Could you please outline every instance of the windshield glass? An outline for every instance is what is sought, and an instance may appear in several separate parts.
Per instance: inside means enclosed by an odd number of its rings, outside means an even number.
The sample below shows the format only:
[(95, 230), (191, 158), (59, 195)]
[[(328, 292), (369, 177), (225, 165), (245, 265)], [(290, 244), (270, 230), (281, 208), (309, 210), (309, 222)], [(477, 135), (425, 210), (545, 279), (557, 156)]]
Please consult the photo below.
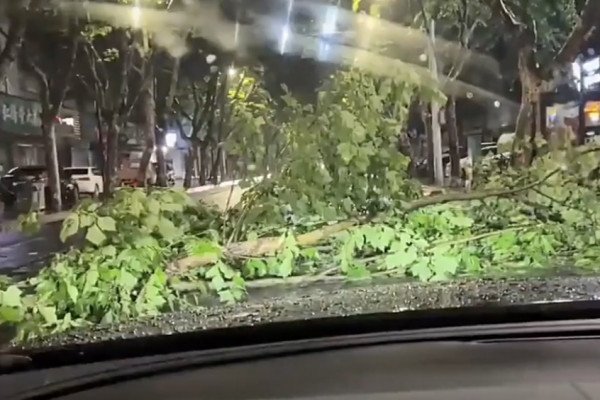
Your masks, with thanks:
[[(0, 269), (0, 324), (18, 327), (15, 343), (35, 344), (42, 340), (92, 341), (150, 332), (165, 333), (285, 320), (386, 312), (594, 298), (584, 283), (600, 266), (600, 69), (599, 2), (568, 0), (521, 1), (431, 0), (315, 0), (63, 1), (55, 2), (11, 0), (0, 11), (0, 120), (0, 169), (25, 172), (23, 165), (41, 165), (48, 178), (33, 185), (0, 185), (2, 258)], [(88, 174), (88, 166), (95, 172), (87, 179), (61, 184), (59, 175)]]
[(45, 171), (45, 167), (35, 166), (26, 166), (24, 167), (20, 167), (12, 168), (8, 173), (11, 175), (20, 176), (18, 175), (25, 176), (30, 176), (43, 174)]
[(64, 173), (66, 177), (70, 177), (74, 175), (88, 175), (89, 171), (87, 168), (65, 168), (64, 171)]

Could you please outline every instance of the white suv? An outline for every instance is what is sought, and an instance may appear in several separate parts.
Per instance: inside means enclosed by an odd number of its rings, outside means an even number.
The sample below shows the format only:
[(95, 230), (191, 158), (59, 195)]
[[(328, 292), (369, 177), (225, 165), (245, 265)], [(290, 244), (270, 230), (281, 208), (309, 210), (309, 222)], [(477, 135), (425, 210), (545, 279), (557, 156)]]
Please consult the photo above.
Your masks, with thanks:
[(69, 177), (77, 183), (80, 194), (89, 194), (97, 198), (103, 190), (103, 179), (102, 172), (99, 168), (87, 166), (89, 167), (70, 167), (64, 168), (64, 172), (67, 177)]

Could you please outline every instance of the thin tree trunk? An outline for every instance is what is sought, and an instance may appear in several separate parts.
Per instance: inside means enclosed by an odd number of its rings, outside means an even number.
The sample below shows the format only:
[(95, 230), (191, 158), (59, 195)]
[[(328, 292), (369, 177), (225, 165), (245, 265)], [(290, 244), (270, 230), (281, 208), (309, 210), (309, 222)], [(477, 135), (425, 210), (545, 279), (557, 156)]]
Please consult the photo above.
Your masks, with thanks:
[(421, 114), (424, 125), (426, 136), (427, 162), (427, 176), (431, 183), (435, 181), (434, 173), (434, 163), (433, 140), (433, 133), (431, 127), (430, 120), (430, 116), (427, 104), (421, 104)]
[(218, 100), (220, 103), (219, 108), (219, 119), (217, 129), (217, 136), (215, 142), (215, 150), (212, 154), (211, 182), (216, 185), (223, 177), (218, 173), (221, 171), (221, 167), (223, 156), (223, 150), (222, 141), (224, 140), (225, 120), (226, 110), (228, 102), (227, 94), (228, 80), (228, 74), (223, 72), (220, 88), (219, 87), (220, 92), (218, 96)]
[(106, 119), (105, 124), (107, 128), (106, 135), (106, 144), (105, 161), (103, 173), (104, 183), (104, 192), (105, 196), (109, 197), (113, 195), (118, 183), (118, 146), (119, 126), (116, 120), (116, 116), (113, 114)]
[[(166, 160), (166, 155), (163, 149), (164, 149), (165, 145), (163, 144), (156, 150), (157, 172), (157, 178), (156, 182), (157, 186), (162, 187), (167, 187), (168, 185), (167, 179)], [(157, 135), (161, 135), (158, 132)]]
[(533, 126), (533, 107), (531, 102), (530, 95), (535, 86), (536, 78), (529, 68), (529, 61), (531, 56), (532, 50), (531, 46), (523, 46), (519, 51), (518, 63), (520, 82), (521, 80), (521, 103), (516, 123), (515, 136), (512, 149), (513, 155), (513, 163), (526, 165), (530, 163), (531, 159), (531, 151), (532, 151), (530, 139)]
[(199, 174), (199, 185), (202, 186), (206, 185), (207, 181), (208, 169), (209, 164), (207, 144), (204, 140), (199, 147), (199, 161), (200, 165)]
[(460, 167), (460, 161), (459, 142), (456, 112), (456, 101), (454, 96), (449, 96), (446, 107), (446, 120), (448, 136), (448, 140), (450, 164), (450, 175), (452, 184), (456, 184), (460, 179), (461, 168)]
[[(152, 154), (156, 150), (155, 123), (155, 102), (152, 81), (143, 90), (140, 96), (140, 101), (143, 118), (144, 144), (144, 149), (137, 176), (137, 180), (141, 185), (146, 186), (148, 178), (147, 174)], [(156, 153), (160, 152), (159, 148)]]
[(190, 188), (192, 185), (192, 178), (194, 167), (196, 152), (195, 144), (194, 146), (191, 142), (186, 155), (185, 162), (185, 171), (184, 180), (183, 184), (186, 189)]
[[(172, 110), (175, 93), (176, 92), (179, 75), (180, 59), (168, 56), (170, 64), (170, 72), (167, 74), (161, 74), (156, 86), (156, 97), (157, 95), (156, 109), (157, 123), (159, 128), (156, 132), (156, 142), (161, 149), (166, 145), (165, 140), (165, 135), (169, 128), (169, 116)], [(162, 187), (166, 187), (168, 183), (167, 180), (167, 172), (165, 155), (162, 150), (157, 152), (157, 184)]]
[(52, 115), (45, 112), (43, 117), (42, 126), (42, 131), (45, 148), (45, 160), (48, 173), (48, 187), (50, 195), (50, 203), (48, 209), (51, 211), (57, 212), (62, 210), (62, 203), (58, 156), (55, 126), (55, 116)]

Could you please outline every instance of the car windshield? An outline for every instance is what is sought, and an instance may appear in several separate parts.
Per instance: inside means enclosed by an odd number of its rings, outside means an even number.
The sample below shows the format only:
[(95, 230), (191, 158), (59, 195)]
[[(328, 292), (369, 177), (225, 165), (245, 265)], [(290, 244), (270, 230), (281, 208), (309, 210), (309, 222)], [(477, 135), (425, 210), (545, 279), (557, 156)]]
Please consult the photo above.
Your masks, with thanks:
[[(0, 170), (19, 174), (47, 173), (47, 178), (28, 186), (4, 179), (0, 187), (0, 326), (17, 328), (12, 344), (29, 346), (91, 341), (281, 321), (362, 314), (595, 299), (587, 284), (600, 270), (600, 2), (571, 0), (518, 1), (434, 0), (306, 0), (38, 1), (10, 0), (0, 10)], [(59, 170), (70, 176), (92, 172), (86, 179), (61, 181)]]
[(66, 177), (70, 177), (74, 175), (88, 175), (89, 171), (87, 168), (65, 168), (64, 171), (64, 173)]
[(46, 169), (45, 167), (35, 166), (26, 166), (22, 167), (17, 167), (12, 169), (8, 172), (10, 175), (21, 176), (30, 176), (39, 175), (44, 173)]

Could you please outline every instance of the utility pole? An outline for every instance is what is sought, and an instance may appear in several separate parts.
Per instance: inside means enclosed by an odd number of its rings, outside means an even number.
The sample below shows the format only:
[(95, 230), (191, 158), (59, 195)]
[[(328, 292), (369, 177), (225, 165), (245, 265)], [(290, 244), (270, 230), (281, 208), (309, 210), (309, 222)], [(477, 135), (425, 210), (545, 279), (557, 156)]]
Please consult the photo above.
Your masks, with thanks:
[[(442, 159), (442, 145), (440, 121), (439, 122), (440, 112), (440, 104), (434, 100), (431, 103), (431, 117), (433, 145), (431, 150), (433, 151), (434, 173), (435, 184), (439, 186), (444, 186), (444, 175)], [(432, 18), (429, 31), (430, 36), (428, 42), (428, 63), (431, 74), (435, 82), (438, 82), (438, 70), (435, 52), (435, 20)]]

